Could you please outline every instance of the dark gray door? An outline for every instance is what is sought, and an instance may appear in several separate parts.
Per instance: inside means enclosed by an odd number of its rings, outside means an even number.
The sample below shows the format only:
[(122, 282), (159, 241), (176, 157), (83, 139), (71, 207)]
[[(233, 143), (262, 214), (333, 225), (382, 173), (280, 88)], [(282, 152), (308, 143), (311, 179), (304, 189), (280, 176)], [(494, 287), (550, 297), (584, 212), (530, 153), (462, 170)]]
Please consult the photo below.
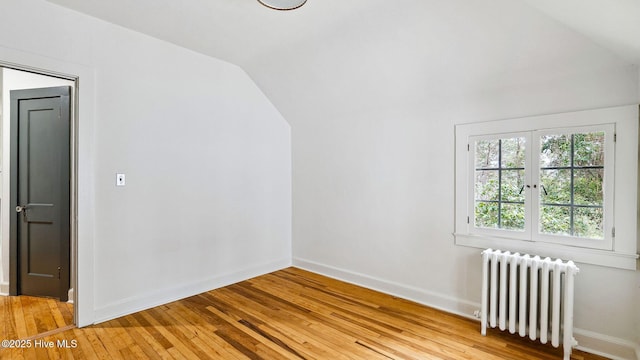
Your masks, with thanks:
[(70, 205), (70, 87), (60, 87), (11, 91), (11, 205), (16, 210), (12, 210), (11, 245), (11, 260), (10, 292), (15, 295), (19, 294), (60, 298), (61, 302), (67, 300), (69, 287)]

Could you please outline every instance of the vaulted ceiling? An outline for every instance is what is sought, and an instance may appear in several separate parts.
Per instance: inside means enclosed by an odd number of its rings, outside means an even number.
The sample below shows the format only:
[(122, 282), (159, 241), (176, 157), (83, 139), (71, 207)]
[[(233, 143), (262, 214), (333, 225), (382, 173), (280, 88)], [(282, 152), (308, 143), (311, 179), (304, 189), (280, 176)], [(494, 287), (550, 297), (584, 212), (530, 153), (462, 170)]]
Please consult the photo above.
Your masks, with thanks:
[(434, 103), (460, 92), (482, 94), (493, 89), (509, 89), (515, 83), (542, 83), (545, 78), (561, 77), (574, 70), (586, 72), (615, 64), (640, 65), (640, 0), (395, 0), (308, 0), (304, 6), (294, 11), (275, 11), (262, 6), (255, 0), (47, 0), (52, 2), (240, 66), (250, 75), (290, 122), (330, 117), (333, 113), (374, 112), (430, 101)]
[(640, 65), (640, 0), (634, 0), (540, 0), (524, 0), (524, 1), (560, 22), (592, 39), (596, 42), (618, 54), (636, 65)]
[[(282, 47), (322, 36), (340, 36), (332, 31), (349, 23), (357, 24), (367, 20), (380, 22), (379, 26), (385, 26), (384, 17), (416, 7), (417, 1), (344, 0), (309, 0), (306, 5), (296, 11), (280, 12), (267, 9), (254, 0), (186, 0), (180, 1), (158, 0), (49, 0), (49, 1), (105, 20), (233, 63), (242, 64), (266, 52), (278, 51)], [(640, 63), (640, 0), (516, 0), (525, 3), (576, 31), (585, 35), (634, 63)], [(501, 9), (498, 1), (451, 1), (454, 5), (441, 4), (448, 2), (426, 0), (416, 11), (425, 10), (424, 21), (431, 21), (444, 10), (449, 7), (452, 12), (444, 15), (465, 16), (467, 12), (477, 12), (482, 16), (483, 9), (492, 11), (497, 18), (514, 16), (508, 9)], [(374, 12), (379, 12), (380, 19), (370, 18)], [(441, 22), (448, 20), (437, 16)]]

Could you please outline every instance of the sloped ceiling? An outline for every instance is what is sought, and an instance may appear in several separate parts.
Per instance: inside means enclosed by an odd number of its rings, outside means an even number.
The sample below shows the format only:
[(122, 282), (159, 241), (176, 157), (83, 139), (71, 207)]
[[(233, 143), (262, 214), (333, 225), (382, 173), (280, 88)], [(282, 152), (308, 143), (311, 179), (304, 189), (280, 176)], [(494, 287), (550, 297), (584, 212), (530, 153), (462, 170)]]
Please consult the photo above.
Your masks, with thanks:
[(640, 64), (640, 0), (523, 0), (527, 3), (562, 23), (592, 39), (596, 42), (620, 55), (636, 65)]
[(589, 72), (600, 67), (640, 64), (640, 0), (395, 0), (311, 0), (295, 11), (276, 11), (263, 7), (255, 0), (47, 0), (52, 2), (240, 66), (252, 77), (290, 123), (341, 114), (362, 113), (363, 109), (373, 112), (454, 98), (451, 94), (464, 92), (482, 94), (493, 89), (510, 89), (516, 81), (520, 84), (541, 82), (541, 77), (561, 77), (572, 71)]
[[(180, 1), (158, 0), (47, 0), (52, 2), (167, 41), (228, 61), (241, 64), (246, 60), (284, 45), (326, 33), (330, 33), (333, 26), (342, 22), (359, 21), (373, 10), (383, 8), (387, 12), (392, 13), (408, 6), (414, 6), (416, 2), (403, 0), (393, 2), (377, 0), (309, 0), (305, 6), (293, 12), (280, 12), (267, 9), (254, 0), (186, 0)], [(631, 62), (639, 63), (640, 57), (640, 0), (517, 0), (533, 7), (618, 54)], [(485, 8), (492, 9), (496, 17), (513, 16), (507, 11), (502, 11), (497, 1), (484, 1), (477, 5), (472, 1), (453, 1), (461, 13), (480, 5)], [(437, 14), (443, 6), (437, 2), (424, 1)], [(433, 19), (428, 14), (424, 20)]]
[(242, 66), (247, 61), (285, 45), (299, 41), (332, 28), (336, 23), (357, 15), (359, 11), (383, 2), (379, 0), (329, 1), (311, 1), (301, 8), (294, 11), (275, 11), (262, 6), (255, 0), (184, 0), (180, 1), (158, 0), (47, 0), (49, 1), (160, 39)]

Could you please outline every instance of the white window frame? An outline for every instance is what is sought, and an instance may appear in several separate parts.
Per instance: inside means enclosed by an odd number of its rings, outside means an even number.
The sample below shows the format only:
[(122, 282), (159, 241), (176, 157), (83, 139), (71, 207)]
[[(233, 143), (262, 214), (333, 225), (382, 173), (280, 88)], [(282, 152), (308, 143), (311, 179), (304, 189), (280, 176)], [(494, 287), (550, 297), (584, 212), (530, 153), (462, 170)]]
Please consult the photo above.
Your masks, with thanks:
[[(455, 205), (455, 245), (483, 248), (492, 248), (572, 260), (578, 262), (635, 270), (637, 266), (638, 193), (638, 105), (626, 106), (506, 120), (455, 125), (456, 144)], [(527, 140), (527, 156), (539, 151), (539, 135), (545, 133), (580, 133), (604, 129), (606, 133), (604, 201), (605, 213), (604, 240), (548, 235), (538, 235), (538, 214), (532, 213), (538, 206), (526, 209), (526, 221), (533, 221), (525, 226), (525, 232), (475, 228), (473, 223), (475, 206), (474, 181), (475, 165), (473, 157), (475, 140), (485, 138), (502, 138), (525, 134), (532, 134)], [(531, 164), (531, 159), (527, 158), (528, 169), (526, 175), (529, 184), (539, 177), (539, 164)], [(532, 187), (526, 196), (525, 203), (529, 206), (539, 199), (539, 187)]]

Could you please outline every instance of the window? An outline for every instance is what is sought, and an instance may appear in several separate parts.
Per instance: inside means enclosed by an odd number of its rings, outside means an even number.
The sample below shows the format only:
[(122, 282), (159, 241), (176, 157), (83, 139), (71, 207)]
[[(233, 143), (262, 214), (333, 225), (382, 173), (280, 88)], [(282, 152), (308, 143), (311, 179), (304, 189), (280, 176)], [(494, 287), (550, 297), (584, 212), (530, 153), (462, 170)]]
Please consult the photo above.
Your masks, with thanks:
[[(635, 267), (636, 218), (624, 217), (624, 228), (632, 235), (628, 240), (618, 241), (614, 215), (624, 208), (636, 215), (637, 183), (637, 156), (628, 149), (637, 150), (637, 123), (622, 121), (625, 111), (615, 116), (598, 116), (598, 113), (616, 112), (612, 108), (592, 111), (456, 126), (456, 244), (485, 248), (490, 247), (601, 264), (626, 264), (619, 267)], [(616, 127), (635, 131), (625, 141), (621, 163), (618, 158)], [(617, 181), (622, 189), (616, 189), (616, 173), (632, 176), (633, 181)], [(628, 261), (594, 259), (604, 254), (622, 257), (626, 256)], [(614, 201), (616, 190), (629, 191), (629, 196)], [(633, 253), (625, 252), (624, 247), (632, 249)]]
[[(516, 134), (505, 134), (471, 137), (468, 146), (469, 163), (473, 165), (469, 181), (474, 190), (469, 209), (473, 209), (473, 215), (468, 218), (473, 232), (531, 240), (582, 246), (592, 248), (611, 249), (613, 229), (610, 225), (613, 211), (609, 208), (612, 204), (605, 204), (604, 199), (612, 197), (613, 172), (609, 169), (614, 163), (614, 144), (615, 128), (613, 124), (588, 127), (540, 130)], [(611, 234), (604, 231), (610, 228)]]

